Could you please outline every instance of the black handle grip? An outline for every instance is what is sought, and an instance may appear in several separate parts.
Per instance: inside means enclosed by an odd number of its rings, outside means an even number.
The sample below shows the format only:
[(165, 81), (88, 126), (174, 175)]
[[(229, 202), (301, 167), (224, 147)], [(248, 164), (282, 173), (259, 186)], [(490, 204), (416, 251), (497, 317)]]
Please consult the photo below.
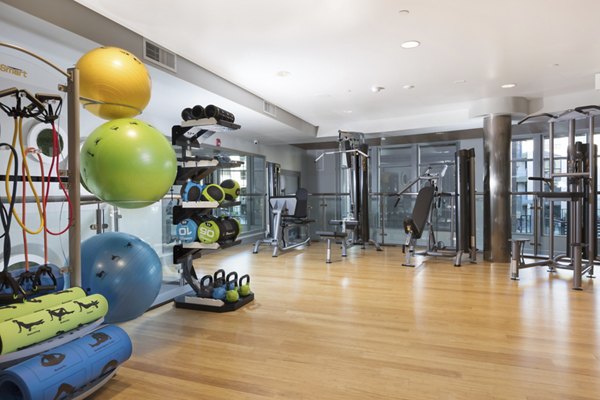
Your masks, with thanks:
[(244, 284), (249, 285), (250, 283), (250, 277), (247, 273), (239, 278), (239, 286), (243, 286)]

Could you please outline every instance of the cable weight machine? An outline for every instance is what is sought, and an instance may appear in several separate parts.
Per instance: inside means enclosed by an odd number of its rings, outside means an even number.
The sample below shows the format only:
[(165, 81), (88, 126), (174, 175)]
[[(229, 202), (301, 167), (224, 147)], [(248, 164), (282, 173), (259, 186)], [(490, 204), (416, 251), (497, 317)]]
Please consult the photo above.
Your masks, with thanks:
[(345, 161), (346, 182), (349, 192), (349, 202), (346, 216), (339, 220), (332, 220), (329, 224), (340, 226), (341, 231), (321, 231), (315, 232), (321, 237), (327, 240), (327, 255), (326, 262), (331, 262), (331, 240), (342, 239), (342, 256), (346, 257), (346, 249), (351, 246), (359, 245), (364, 249), (367, 244), (375, 246), (377, 251), (381, 251), (380, 244), (370, 239), (369, 227), (369, 163), (368, 146), (365, 141), (364, 134), (359, 132), (340, 131), (338, 133), (339, 151), (324, 152), (315, 159), (315, 163), (327, 155), (342, 154)]
[[(535, 262), (525, 262), (524, 245), (529, 239), (512, 239), (512, 253), (510, 267), (510, 278), (518, 281), (520, 269), (538, 266), (546, 266), (551, 274), (560, 268), (573, 271), (572, 290), (582, 290), (582, 276), (586, 274), (588, 278), (593, 278), (597, 254), (596, 242), (597, 238), (597, 148), (594, 142), (595, 119), (600, 113), (600, 107), (595, 105), (579, 107), (556, 114), (543, 113), (528, 116), (518, 123), (521, 124), (535, 120), (548, 122), (549, 155), (548, 153), (550, 169), (547, 177), (529, 177), (529, 180), (542, 182), (543, 186), (539, 192), (534, 192), (537, 203), (549, 202), (549, 254), (545, 259)], [(567, 213), (566, 250), (564, 254), (555, 254), (554, 204), (557, 200), (568, 202)], [(554, 152), (555, 134), (555, 123), (568, 122), (567, 172), (555, 172), (555, 156)], [(586, 119), (588, 124), (586, 143), (576, 142), (576, 120)], [(556, 179), (567, 178), (567, 191), (557, 191)], [(536, 252), (539, 239), (536, 229), (533, 242)]]

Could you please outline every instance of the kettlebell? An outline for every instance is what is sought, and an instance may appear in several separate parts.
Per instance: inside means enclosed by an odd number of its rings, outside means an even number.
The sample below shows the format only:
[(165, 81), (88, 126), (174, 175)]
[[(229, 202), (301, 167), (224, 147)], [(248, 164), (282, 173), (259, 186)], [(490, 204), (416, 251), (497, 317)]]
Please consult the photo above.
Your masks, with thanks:
[(250, 283), (250, 278), (248, 274), (245, 274), (239, 278), (239, 288), (238, 290), (241, 297), (243, 297), (247, 296), (251, 294)]
[(226, 284), (225, 279), (225, 271), (222, 269), (218, 269), (214, 274), (213, 288), (212, 295), (213, 299), (225, 300), (226, 296), (226, 292), (227, 290), (225, 284)]
[(238, 276), (237, 272), (233, 271), (227, 275), (226, 282), (227, 291), (226, 292), (226, 302), (235, 302), (239, 300), (239, 295), (237, 285), (238, 287)]
[(214, 272), (214, 276), (213, 285), (214, 288), (219, 287), (225, 285), (226, 277), (226, 272), (222, 269), (218, 269), (218, 270)]
[(211, 275), (204, 275), (200, 280), (200, 291), (199, 296), (202, 297), (206, 297), (208, 298), (212, 296), (213, 292), (213, 276)]

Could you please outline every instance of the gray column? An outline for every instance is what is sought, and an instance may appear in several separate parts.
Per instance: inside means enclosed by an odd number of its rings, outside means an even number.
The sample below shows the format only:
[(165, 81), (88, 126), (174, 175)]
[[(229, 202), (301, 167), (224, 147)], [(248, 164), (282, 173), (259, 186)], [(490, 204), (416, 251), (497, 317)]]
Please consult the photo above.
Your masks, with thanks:
[(484, 229), (484, 259), (493, 262), (510, 262), (510, 249), (509, 240), (511, 236), (510, 193), (511, 178), (510, 171), (510, 151), (511, 129), (511, 115), (501, 115), (493, 114), (485, 117), (483, 129), (484, 133), (484, 219), (483, 223)]

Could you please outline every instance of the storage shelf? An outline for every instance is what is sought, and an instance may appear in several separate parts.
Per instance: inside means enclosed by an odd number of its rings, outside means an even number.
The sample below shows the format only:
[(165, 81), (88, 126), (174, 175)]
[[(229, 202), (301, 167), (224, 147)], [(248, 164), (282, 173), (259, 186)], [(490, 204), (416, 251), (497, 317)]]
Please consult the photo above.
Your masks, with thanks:
[[(186, 121), (172, 127), (172, 146), (181, 146), (181, 155), (178, 159), (179, 164), (175, 181), (176, 186), (184, 184), (189, 180), (198, 181), (207, 177), (219, 168), (233, 168), (241, 166), (244, 162), (238, 161), (231, 161), (224, 157), (209, 159), (192, 155), (188, 153), (190, 147), (198, 147), (216, 132), (226, 132), (240, 129), (239, 125), (223, 121), (218, 121), (213, 118)], [(198, 286), (198, 280), (192, 265), (193, 260), (200, 257), (202, 250), (216, 250), (240, 244), (241, 240), (208, 244), (199, 242), (183, 243), (173, 245), (173, 264), (182, 264), (182, 277), (194, 291), (187, 295), (182, 295), (175, 297), (175, 303), (177, 307), (218, 312), (232, 311), (253, 300), (254, 295), (247, 296), (234, 303), (226, 303), (212, 299), (199, 298), (196, 294), (201, 292)], [(181, 202), (173, 208), (172, 224), (176, 224), (195, 215), (208, 215), (213, 209), (220, 207), (232, 207), (242, 204), (238, 201), (225, 201), (221, 203), (206, 201), (197, 201), (193, 202)]]
[(184, 121), (179, 125), (172, 126), (172, 145), (197, 146), (213, 135), (216, 132), (227, 132), (240, 129), (240, 125), (235, 124), (224, 121), (218, 121), (213, 118), (204, 118), (206, 119)]

